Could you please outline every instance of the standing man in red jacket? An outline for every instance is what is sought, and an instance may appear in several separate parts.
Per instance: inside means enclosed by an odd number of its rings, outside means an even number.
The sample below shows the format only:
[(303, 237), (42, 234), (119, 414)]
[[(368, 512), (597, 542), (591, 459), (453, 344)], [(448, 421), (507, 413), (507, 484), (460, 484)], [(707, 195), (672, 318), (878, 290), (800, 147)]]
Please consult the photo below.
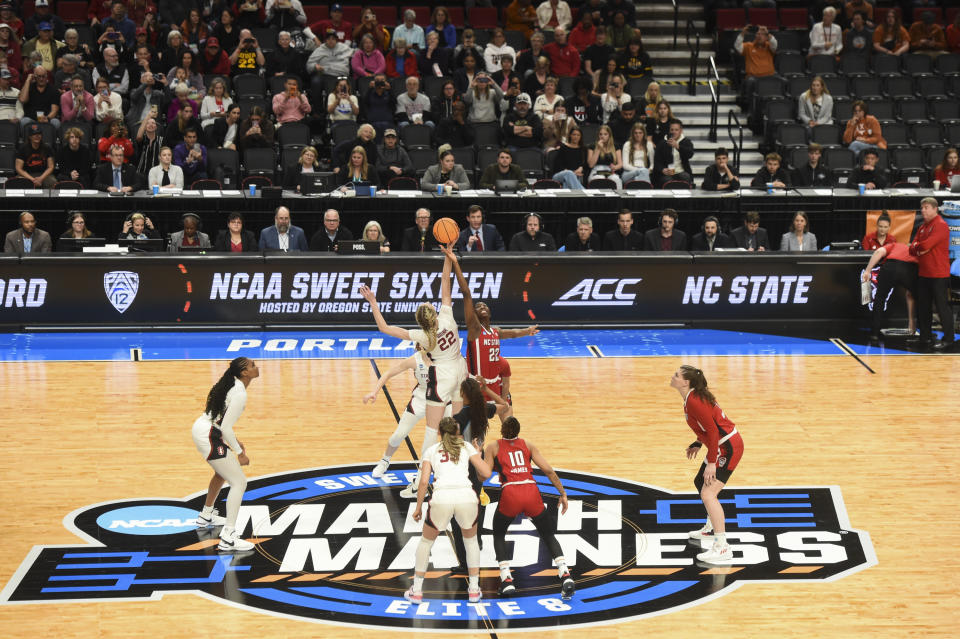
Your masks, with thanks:
[[(924, 222), (918, 230), (910, 247), (910, 254), (917, 256), (919, 264), (918, 271), (917, 299), (921, 347), (942, 351), (952, 350), (954, 346), (953, 314), (948, 303), (947, 294), (950, 274), (948, 250), (949, 242), (949, 232), (947, 223), (938, 213), (938, 201), (931, 196), (921, 200), (921, 214)], [(935, 302), (944, 334), (942, 341), (935, 342), (932, 333), (932, 310)]]

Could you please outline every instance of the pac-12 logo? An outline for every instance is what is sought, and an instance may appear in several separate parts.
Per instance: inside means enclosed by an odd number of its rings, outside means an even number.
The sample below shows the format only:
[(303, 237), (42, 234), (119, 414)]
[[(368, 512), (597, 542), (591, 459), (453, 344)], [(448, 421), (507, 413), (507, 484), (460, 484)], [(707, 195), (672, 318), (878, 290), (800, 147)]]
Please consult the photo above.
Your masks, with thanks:
[[(734, 558), (729, 567), (698, 564), (695, 557), (710, 541), (690, 541), (687, 532), (704, 524), (704, 510), (696, 494), (681, 494), (630, 481), (577, 472), (558, 471), (570, 498), (568, 513), (559, 517), (557, 536), (578, 587), (571, 601), (559, 597), (559, 582), (547, 550), (528, 520), (513, 525), (506, 536), (517, 591), (509, 597), (497, 596), (498, 578), (490, 530), (499, 490), (494, 483), (486, 488), (493, 500), (482, 518), (481, 602), (468, 603), (466, 576), (452, 571), (457, 562), (451, 541), (442, 535), (434, 546), (422, 604), (409, 603), (402, 596), (412, 579), (421, 526), (409, 518), (416, 503), (398, 496), (413, 474), (412, 463), (394, 465), (381, 479), (371, 478), (368, 465), (312, 469), (250, 480), (236, 526), (244, 538), (257, 541), (256, 549), (242, 554), (217, 553), (218, 529), (196, 529), (195, 517), (205, 495), (183, 499), (111, 502), (77, 510), (65, 519), (66, 525), (87, 542), (86, 546), (35, 546), (0, 594), (0, 603), (8, 605), (58, 601), (156, 599), (169, 592), (189, 591), (236, 605), (310, 621), (396, 630), (485, 631), (544, 630), (623, 621), (689, 606), (753, 582), (783, 581), (784, 601), (790, 601), (790, 582), (830, 581), (877, 564), (869, 534), (850, 528), (838, 487), (743, 488), (724, 490), (722, 502)], [(555, 508), (556, 493), (545, 476), (535, 475), (548, 506)]]
[(123, 313), (131, 306), (137, 294), (139, 286), (139, 274), (131, 271), (112, 271), (104, 274), (103, 278), (105, 294), (110, 302), (118, 312)]

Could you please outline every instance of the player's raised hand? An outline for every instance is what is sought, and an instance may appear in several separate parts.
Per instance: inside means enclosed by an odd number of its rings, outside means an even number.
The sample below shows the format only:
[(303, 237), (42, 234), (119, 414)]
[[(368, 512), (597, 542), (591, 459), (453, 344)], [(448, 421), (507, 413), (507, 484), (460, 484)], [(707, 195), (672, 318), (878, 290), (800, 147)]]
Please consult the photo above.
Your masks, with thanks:
[(357, 289), (360, 293), (364, 299), (366, 299), (372, 305), (377, 303), (376, 296), (370, 288), (364, 285)]
[(527, 335), (532, 336), (537, 334), (540, 332), (538, 326), (539, 325), (532, 325), (527, 328)]
[(456, 257), (453, 250), (454, 243), (450, 243), (446, 245), (441, 245), (440, 249), (443, 254), (448, 258), (455, 262), (456, 262)]

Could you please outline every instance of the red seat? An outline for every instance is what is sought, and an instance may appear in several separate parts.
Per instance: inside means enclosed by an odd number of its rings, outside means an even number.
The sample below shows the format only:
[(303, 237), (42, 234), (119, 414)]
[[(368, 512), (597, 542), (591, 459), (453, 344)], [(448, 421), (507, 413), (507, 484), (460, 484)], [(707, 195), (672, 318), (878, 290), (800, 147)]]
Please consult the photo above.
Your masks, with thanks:
[(367, 7), (376, 14), (378, 23), (387, 28), (392, 34), (393, 28), (399, 24), (396, 5), (372, 5)]
[(779, 22), (777, 15), (777, 10), (772, 8), (750, 8), (747, 13), (747, 19), (749, 23), (758, 26), (765, 26), (772, 30), (778, 29)]
[(87, 2), (70, 0), (65, 0), (58, 3), (57, 8), (57, 13), (66, 24), (87, 24)]
[(741, 8), (735, 9), (717, 9), (717, 15), (716, 22), (718, 30), (741, 30), (746, 23), (745, 11)]
[(801, 8), (783, 8), (779, 10), (779, 21), (781, 29), (790, 29), (809, 30), (810, 28), (807, 9)]
[(399, 16), (401, 20), (404, 12), (409, 9), (414, 11), (416, 15), (415, 23), (423, 27), (427, 26), (430, 22), (430, 17), (432, 12), (430, 7), (425, 5), (417, 5), (415, 6), (402, 6), (399, 12)]
[(472, 28), (477, 29), (492, 29), (499, 26), (499, 22), (497, 9), (493, 7), (474, 7), (469, 10), (469, 22)]
[[(942, 25), (944, 21), (943, 10), (941, 7), (914, 7), (912, 10), (913, 21), (917, 21), (921, 20), (923, 13), (930, 12), (934, 14), (934, 22)], [(908, 29), (909, 29), (909, 25), (905, 25)]]
[(354, 5), (343, 6), (343, 20), (350, 22), (354, 26), (358, 25), (361, 21), (363, 7)]
[(945, 23), (948, 25), (953, 24), (954, 21), (958, 13), (960, 13), (960, 7), (950, 7), (946, 9), (945, 18), (946, 18)]
[[(304, 5), (304, 11), (307, 18), (307, 24), (312, 25), (320, 21), (329, 19), (329, 11), (327, 5)], [(323, 34), (314, 34), (322, 39)]]
[(447, 6), (448, 16), (451, 23), (456, 27), (464, 25), (466, 21), (465, 11), (463, 7)]

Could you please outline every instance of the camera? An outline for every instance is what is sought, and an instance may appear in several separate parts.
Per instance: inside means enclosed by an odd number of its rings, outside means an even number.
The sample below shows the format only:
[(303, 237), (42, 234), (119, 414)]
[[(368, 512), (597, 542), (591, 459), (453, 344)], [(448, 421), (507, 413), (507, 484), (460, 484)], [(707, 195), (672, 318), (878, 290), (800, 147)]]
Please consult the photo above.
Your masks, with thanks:
[(379, 88), (383, 88), (387, 86), (386, 82), (382, 80), (379, 80), (375, 81), (375, 87)]
[(254, 38), (246, 38), (243, 40), (243, 44), (247, 45), (256, 43)]
[(115, 39), (119, 37), (121, 33), (115, 32), (108, 32), (107, 34), (107, 38), (110, 39)]
[(488, 83), (492, 80), (488, 77), (484, 76), (477, 78), (477, 82), (482, 83)]

